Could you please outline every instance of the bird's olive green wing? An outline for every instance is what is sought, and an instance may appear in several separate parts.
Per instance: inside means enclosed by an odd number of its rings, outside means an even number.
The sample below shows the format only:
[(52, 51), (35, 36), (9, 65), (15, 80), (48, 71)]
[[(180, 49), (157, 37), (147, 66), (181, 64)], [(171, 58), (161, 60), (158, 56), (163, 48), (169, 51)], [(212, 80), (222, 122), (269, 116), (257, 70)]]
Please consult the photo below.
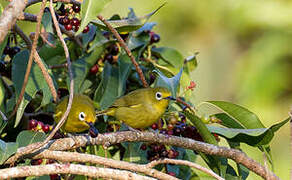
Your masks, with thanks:
[(143, 102), (147, 101), (147, 95), (148, 97), (147, 91), (144, 90), (146, 89), (141, 89), (133, 91), (126, 95), (119, 98), (113, 103), (111, 107), (125, 107), (138, 106), (143, 104)]

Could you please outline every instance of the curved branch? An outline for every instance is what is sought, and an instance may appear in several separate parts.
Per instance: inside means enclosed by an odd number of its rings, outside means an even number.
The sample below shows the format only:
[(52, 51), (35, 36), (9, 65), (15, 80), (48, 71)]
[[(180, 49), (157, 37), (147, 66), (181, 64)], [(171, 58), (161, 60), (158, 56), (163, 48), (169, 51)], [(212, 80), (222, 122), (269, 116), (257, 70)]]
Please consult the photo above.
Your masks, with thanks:
[(152, 168), (156, 166), (156, 165), (163, 164), (168, 164), (183, 165), (191, 167), (199, 170), (206, 173), (207, 174), (217, 179), (218, 180), (224, 180), (224, 179), (215, 173), (213, 171), (199, 165), (195, 163), (190, 162), (185, 160), (171, 159), (159, 159), (161, 160), (156, 160), (151, 162), (147, 164), (147, 167)]
[(27, 1), (21, 0), (13, 0), (12, 2), (8, 4), (2, 13), (1, 17), (0, 18), (0, 43), (2, 43), (10, 29), (11, 29), (16, 22), (17, 18), (22, 14), (24, 9), (25, 9)]
[[(146, 132), (123, 131), (113, 133), (99, 134), (97, 138), (92, 138), (88, 135), (80, 136), (74, 136), (74, 138), (68, 138), (53, 140), (48, 143), (45, 147), (38, 152), (45, 149), (54, 150), (65, 150), (74, 149), (78, 147), (82, 147), (90, 144), (93, 145), (100, 145), (109, 146), (113, 144), (117, 144), (123, 142), (146, 142), (157, 143), (174, 146), (190, 149), (207, 154), (212, 155), (225, 157), (234, 160), (234, 161), (243, 165), (260, 176), (266, 179), (275, 180), (279, 179), (275, 174), (270, 171), (266, 171), (265, 167), (260, 164), (246, 155), (245, 153), (238, 150), (225, 147), (217, 146), (205, 143), (200, 141), (196, 141), (188, 138), (159, 134), (151, 132)], [(31, 146), (36, 146), (36, 143), (23, 148), (19, 148), (17, 152), (21, 152), (24, 151)], [(9, 158), (6, 163), (10, 163), (11, 161)]]
[[(82, 4), (80, 2), (73, 0), (54, 0), (54, 2), (58, 2), (69, 3), (78, 5)], [(27, 7), (37, 3), (41, 2), (41, 0), (29, 0), (26, 6), (27, 6)]]
[(42, 165), (32, 166), (20, 166), (11, 168), (1, 169), (0, 172), (0, 179), (8, 179), (22, 177), (35, 176), (39, 176), (51, 174), (72, 174), (83, 175), (95, 178), (101, 178), (118, 179), (122, 180), (131, 179), (138, 179), (153, 180), (153, 178), (148, 177), (140, 175), (127, 171), (123, 170), (119, 170), (108, 168), (102, 168), (91, 166), (82, 165), (76, 164), (59, 164), (55, 163), (55, 164)]
[(107, 167), (128, 170), (136, 172), (143, 173), (146, 175), (160, 179), (171, 180), (176, 180), (177, 178), (161, 172), (145, 165), (141, 165), (127, 162), (123, 161), (120, 161), (102, 157), (94, 155), (78, 153), (76, 152), (70, 152), (54, 151), (46, 150), (33, 157), (35, 159), (53, 159), (58, 160), (64, 162), (70, 162), (89, 163), (103, 165)]

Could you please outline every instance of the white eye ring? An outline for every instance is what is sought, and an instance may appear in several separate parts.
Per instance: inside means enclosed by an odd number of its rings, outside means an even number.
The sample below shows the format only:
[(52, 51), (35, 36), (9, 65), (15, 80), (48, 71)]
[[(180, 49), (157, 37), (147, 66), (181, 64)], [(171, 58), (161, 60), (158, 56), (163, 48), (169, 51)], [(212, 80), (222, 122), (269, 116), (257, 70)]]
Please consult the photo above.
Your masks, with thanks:
[(85, 119), (85, 113), (84, 112), (80, 112), (79, 115), (79, 119), (80, 121), (84, 121)]
[(156, 92), (155, 96), (157, 100), (161, 100), (162, 98), (162, 93), (160, 92)]

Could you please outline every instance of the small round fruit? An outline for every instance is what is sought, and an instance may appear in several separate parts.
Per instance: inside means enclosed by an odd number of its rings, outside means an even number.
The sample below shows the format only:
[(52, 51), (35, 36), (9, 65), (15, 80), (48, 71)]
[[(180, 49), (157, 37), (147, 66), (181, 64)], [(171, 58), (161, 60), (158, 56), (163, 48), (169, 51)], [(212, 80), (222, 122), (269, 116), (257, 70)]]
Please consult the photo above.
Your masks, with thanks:
[(119, 48), (116, 44), (112, 44), (114, 45), (110, 46), (109, 50), (110, 48), (109, 52), (110, 50), (110, 54), (114, 55), (114, 56), (118, 54), (119, 52)]
[(70, 24), (68, 24), (64, 26), (67, 31), (68, 31), (72, 30), (73, 26)]
[(35, 128), (38, 124), (38, 121), (33, 119), (29, 121), (29, 128), (30, 130)]
[(5, 46), (3, 53), (4, 54), (8, 55), (9, 53), (10, 55), (11, 48), (8, 44), (7, 46)]
[(97, 129), (93, 128), (90, 128), (89, 131), (89, 133), (92, 138), (96, 138), (97, 137), (99, 133), (98, 133)]
[(42, 128), (45, 133), (49, 132), (50, 130), (50, 126), (47, 124), (42, 127)]
[(95, 65), (91, 67), (90, 72), (90, 73), (95, 74), (99, 71), (99, 67), (96, 63)]
[(113, 55), (109, 54), (105, 55), (104, 59), (109, 62), (111, 63), (113, 60)]
[(151, 128), (154, 130), (158, 129), (158, 125), (159, 124), (155, 123), (153, 124), (152, 124)]
[(90, 29), (88, 25), (83, 29), (83, 31), (81, 32), (85, 33), (89, 32)]
[(152, 43), (156, 43), (160, 41), (160, 36), (157, 34), (152, 32), (151, 34), (150, 32), (150, 41), (151, 45)]
[(79, 26), (80, 24), (80, 20), (79, 19), (74, 17), (74, 19), (73, 17), (70, 21), (70, 24), (73, 26)]
[(75, 13), (79, 13), (80, 11), (81, 10), (79, 5), (75, 4), (73, 4), (72, 8)]
[(147, 148), (146, 144), (142, 144), (140, 148), (141, 150), (145, 151)]

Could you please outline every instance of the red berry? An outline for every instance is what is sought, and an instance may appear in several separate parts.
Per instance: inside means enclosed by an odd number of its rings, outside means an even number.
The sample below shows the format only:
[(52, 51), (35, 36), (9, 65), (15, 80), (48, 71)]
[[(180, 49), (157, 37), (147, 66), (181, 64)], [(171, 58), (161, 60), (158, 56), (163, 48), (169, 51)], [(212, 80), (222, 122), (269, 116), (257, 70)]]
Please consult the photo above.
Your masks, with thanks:
[(85, 33), (89, 32), (90, 29), (88, 25), (83, 29), (83, 31), (81, 32)]
[(74, 31), (77, 32), (78, 31), (80, 26), (74, 26)]
[(168, 130), (173, 130), (174, 126), (173, 124), (168, 124), (167, 126)]
[(37, 121), (33, 119), (29, 121), (29, 130), (31, 130), (35, 128), (38, 124), (38, 121)]
[(55, 162), (55, 161), (51, 159), (47, 159), (46, 164), (51, 164)]
[(176, 177), (176, 174), (173, 172), (168, 172), (168, 174), (174, 177)]
[(42, 128), (45, 133), (49, 132), (50, 130), (50, 126), (47, 124), (42, 127)]
[(154, 130), (158, 129), (158, 125), (159, 124), (155, 123), (153, 124), (152, 124), (151, 128)]
[(36, 161), (37, 165), (38, 165), (42, 164), (43, 160), (44, 159), (39, 159)]
[(80, 11), (80, 6), (76, 4), (73, 4), (72, 8), (75, 13), (79, 13)]
[(95, 74), (98, 72), (99, 68), (99, 67), (96, 63), (95, 65), (91, 67), (90, 72), (90, 73)]
[(168, 130), (167, 133), (169, 135), (173, 135), (173, 133), (174, 135), (173, 130)]
[(37, 124), (36, 129), (38, 130), (42, 130), (44, 126), (44, 123), (40, 121), (37, 121)]
[(146, 144), (142, 144), (140, 148), (141, 150), (145, 151), (147, 148)]
[(74, 17), (74, 19), (73, 17), (70, 21), (70, 24), (73, 26), (79, 26), (80, 24), (80, 23), (79, 19)]
[(67, 31), (68, 31), (72, 30), (73, 26), (70, 24), (68, 24), (64, 26)]
[(50, 178), (51, 180), (55, 180), (59, 179), (59, 178), (58, 174), (50, 174)]

